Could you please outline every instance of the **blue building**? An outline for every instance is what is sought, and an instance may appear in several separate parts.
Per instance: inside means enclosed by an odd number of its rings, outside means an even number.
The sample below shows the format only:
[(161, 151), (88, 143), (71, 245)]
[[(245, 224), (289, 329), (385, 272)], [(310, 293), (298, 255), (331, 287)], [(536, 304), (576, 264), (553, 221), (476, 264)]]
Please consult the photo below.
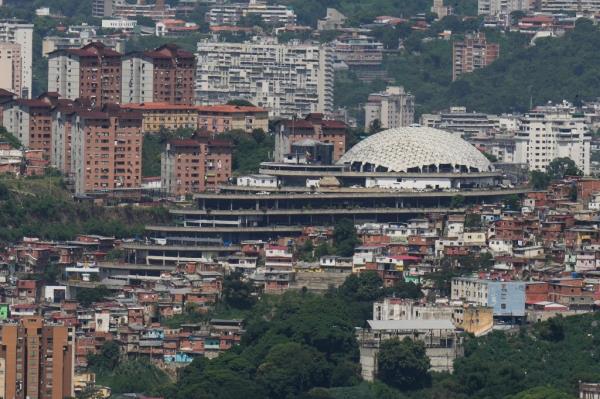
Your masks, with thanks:
[(488, 281), (488, 295), (487, 306), (492, 307), (494, 316), (505, 317), (521, 317), (525, 316), (525, 283), (518, 281)]

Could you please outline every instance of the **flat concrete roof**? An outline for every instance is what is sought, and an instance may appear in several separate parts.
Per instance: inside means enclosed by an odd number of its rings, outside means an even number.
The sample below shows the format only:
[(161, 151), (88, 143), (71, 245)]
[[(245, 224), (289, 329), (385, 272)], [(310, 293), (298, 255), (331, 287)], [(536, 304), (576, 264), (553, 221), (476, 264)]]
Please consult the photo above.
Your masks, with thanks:
[(102, 269), (112, 269), (135, 270), (150, 270), (155, 271), (170, 270), (174, 270), (175, 266), (164, 265), (166, 266), (158, 265), (132, 264), (119, 262), (120, 263), (114, 262), (102, 262), (98, 263), (98, 267)]
[(153, 231), (176, 232), (196, 232), (201, 233), (205, 232), (218, 233), (254, 232), (254, 233), (267, 232), (302, 232), (305, 226), (281, 226), (259, 227), (193, 227), (171, 226), (154, 226), (150, 225), (145, 227), (146, 230)]
[(238, 245), (224, 246), (189, 246), (173, 245), (141, 244), (129, 244), (125, 243), (120, 246), (124, 249), (141, 250), (162, 250), (169, 251), (167, 250), (180, 251), (222, 251), (237, 252), (242, 248)]
[(453, 324), (450, 320), (441, 319), (437, 320), (387, 320), (383, 321), (379, 320), (367, 320), (372, 330), (449, 330), (454, 330), (455, 328)]
[(194, 199), (223, 199), (250, 200), (271, 199), (275, 200), (292, 199), (320, 199), (363, 198), (422, 198), (453, 197), (459, 195), (466, 197), (491, 196), (501, 196), (517, 194), (523, 194), (529, 192), (527, 188), (517, 189), (483, 190), (467, 190), (453, 192), (447, 191), (427, 191), (427, 192), (379, 190), (365, 189), (355, 189), (351, 191), (342, 189), (334, 190), (321, 190), (313, 193), (309, 192), (309, 189), (300, 187), (296, 189), (282, 192), (274, 190), (269, 194), (257, 195), (255, 191), (270, 191), (265, 189), (258, 190), (255, 188), (249, 191), (247, 187), (240, 187), (239, 191), (248, 191), (241, 193), (202, 193), (194, 195)]
[(465, 208), (447, 208), (443, 207), (435, 208), (369, 208), (363, 208), (322, 209), (284, 209), (262, 210), (249, 209), (247, 210), (210, 210), (210, 211), (194, 209), (187, 210), (183, 209), (178, 209), (170, 210), (170, 213), (178, 215), (198, 215), (196, 216), (209, 215), (221, 216), (230, 215), (234, 216), (241, 215), (293, 215), (310, 214), (314, 215), (321, 214), (345, 214), (349, 213), (358, 214), (386, 214), (390, 213), (401, 214), (426, 213), (461, 213), (465, 211)]

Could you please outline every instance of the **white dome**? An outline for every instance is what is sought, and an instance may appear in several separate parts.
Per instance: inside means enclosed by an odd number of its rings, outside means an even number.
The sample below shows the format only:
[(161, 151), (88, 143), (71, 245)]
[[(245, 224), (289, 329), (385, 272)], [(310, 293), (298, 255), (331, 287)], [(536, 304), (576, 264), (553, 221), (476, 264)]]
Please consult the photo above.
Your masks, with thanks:
[(494, 170), (490, 162), (480, 151), (457, 135), (433, 128), (423, 127), (404, 127), (382, 131), (373, 135), (358, 143), (342, 156), (338, 164), (351, 164), (353, 169), (359, 169), (363, 171), (394, 172), (421, 172), (425, 173), (446, 172), (485, 172)]

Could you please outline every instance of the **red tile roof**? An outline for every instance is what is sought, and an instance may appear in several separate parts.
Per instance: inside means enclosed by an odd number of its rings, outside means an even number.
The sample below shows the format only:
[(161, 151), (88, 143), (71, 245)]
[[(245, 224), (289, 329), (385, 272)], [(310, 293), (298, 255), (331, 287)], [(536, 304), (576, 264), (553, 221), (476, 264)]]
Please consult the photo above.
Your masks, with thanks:
[(66, 49), (53, 51), (53, 52), (49, 54), (56, 54), (63, 53), (75, 55), (81, 57), (121, 57), (122, 54), (105, 46), (105, 45), (99, 42), (93, 42), (79, 49)]
[(211, 105), (207, 106), (197, 106), (196, 109), (201, 112), (208, 112), (231, 113), (257, 113), (261, 112), (265, 113), (268, 111), (265, 109), (260, 107), (250, 106), (223, 105), (222, 105)]
[(154, 50), (145, 52), (143, 54), (148, 57), (153, 58), (160, 59), (183, 58), (192, 59), (194, 58), (194, 54), (188, 51), (182, 49), (178, 46), (174, 44), (166, 44), (160, 47), (159, 47)]
[(124, 104), (120, 107), (124, 109), (147, 110), (195, 110), (197, 107), (186, 105), (181, 105), (173, 104), (162, 102), (150, 102), (146, 103), (134, 103)]
[(182, 147), (198, 146), (204, 143), (201, 142), (201, 141), (193, 139), (173, 139), (168, 141), (171, 146)]

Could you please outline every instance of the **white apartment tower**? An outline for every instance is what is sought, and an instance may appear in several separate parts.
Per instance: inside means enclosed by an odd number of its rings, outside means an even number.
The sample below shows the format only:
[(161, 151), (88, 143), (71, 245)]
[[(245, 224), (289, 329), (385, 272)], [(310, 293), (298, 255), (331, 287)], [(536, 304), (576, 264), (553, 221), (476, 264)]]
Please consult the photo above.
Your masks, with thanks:
[(18, 43), (0, 42), (0, 89), (3, 89), (19, 95), (22, 93), (22, 84), (21, 47)]
[(478, 15), (487, 15), (495, 17), (509, 17), (513, 11), (529, 11), (532, 7), (532, 1), (528, 0), (478, 0)]
[(333, 111), (333, 53), (329, 46), (296, 43), (282, 44), (266, 42), (229, 43), (199, 42), (197, 54), (196, 99), (201, 105), (221, 104), (234, 99), (245, 99), (257, 106), (267, 108), (271, 117), (298, 117), (312, 112), (329, 113)]
[(531, 170), (545, 171), (548, 165), (553, 159), (565, 157), (572, 159), (580, 170), (586, 175), (590, 175), (590, 150), (591, 134), (583, 116), (578, 116), (566, 113), (530, 113), (521, 118), (519, 129), (515, 136), (515, 163), (527, 163)]
[(370, 127), (375, 120), (379, 120), (381, 128), (388, 129), (409, 126), (414, 123), (414, 96), (405, 91), (403, 87), (393, 86), (389, 86), (384, 92), (374, 93), (369, 95), (367, 104), (365, 106), (365, 128)]
[(32, 86), (32, 72), (33, 44), (33, 31), (34, 25), (14, 20), (2, 20), (0, 23), (0, 42), (5, 42), (14, 43), (20, 45), (21, 61), (21, 93), (16, 93), (19, 97), (26, 98), (31, 98)]
[(600, 12), (600, 0), (541, 0), (540, 10), (545, 13), (552, 13), (554, 14), (559, 13), (574, 12), (581, 13), (583, 12), (596, 13)]

